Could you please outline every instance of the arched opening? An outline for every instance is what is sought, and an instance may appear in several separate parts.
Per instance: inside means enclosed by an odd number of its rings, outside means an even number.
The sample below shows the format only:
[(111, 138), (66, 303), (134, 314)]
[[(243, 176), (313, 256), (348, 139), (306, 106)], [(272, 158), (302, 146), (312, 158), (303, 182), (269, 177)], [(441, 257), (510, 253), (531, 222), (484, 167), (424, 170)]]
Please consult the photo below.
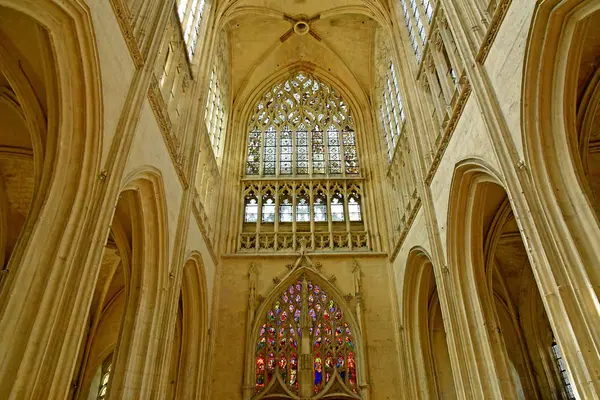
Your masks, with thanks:
[(496, 395), (519, 399), (534, 398), (574, 398), (566, 374), (562, 375), (553, 353), (553, 334), (518, 225), (506, 193), (498, 181), (481, 168), (462, 164), (457, 170), (451, 194), (453, 200), (450, 215), (449, 249), (454, 281), (458, 288), (457, 302), (462, 315), (463, 333), (473, 345), (467, 351), (470, 365), (466, 366), (473, 381), (479, 380), (479, 393), (490, 396)]
[[(90, 250), (89, 241), (92, 231), (89, 222), (98, 176), (102, 114), (99, 71), (88, 8), (79, 1), (69, 0), (58, 2), (47, 0), (32, 2), (16, 0), (0, 0), (0, 126), (0, 269), (0, 334), (2, 342), (11, 344), (0, 349), (3, 373), (0, 382), (0, 392), (13, 397), (54, 397), (70, 384), (70, 369), (63, 367), (74, 363), (81, 337), (80, 325), (84, 319), (81, 307), (89, 302), (87, 286), (91, 268), (82, 261), (97, 248)], [(32, 380), (31, 376), (45, 375), (46, 379)]]
[[(74, 380), (76, 384), (74, 396), (78, 399), (102, 399), (101, 394), (106, 385), (106, 397), (140, 398), (153, 391), (156, 384), (154, 370), (159, 364), (157, 353), (159, 349), (156, 342), (163, 310), (160, 300), (160, 286), (166, 272), (165, 264), (166, 256), (163, 215), (162, 192), (159, 176), (150, 172), (126, 185), (119, 197), (101, 263), (90, 310), (85, 343), (81, 348), (79, 369)], [(107, 384), (106, 380), (106, 361), (109, 356), (111, 360)], [(169, 359), (162, 362), (167, 367)]]
[[(90, 400), (103, 399), (109, 395), (115, 374), (120, 374), (124, 372), (115, 369), (116, 351), (123, 325), (126, 305), (131, 283), (131, 263), (133, 239), (133, 219), (135, 212), (131, 207), (136, 207), (135, 200), (135, 193), (131, 191), (124, 191), (120, 195), (112, 222), (108, 240), (105, 246), (98, 276), (90, 308), (88, 327), (86, 335), (87, 341), (81, 349), (81, 357), (79, 373), (76, 379), (75, 398)], [(107, 360), (110, 360), (110, 371), (105, 375)]]
[(173, 387), (174, 398), (201, 398), (203, 393), (205, 381), (204, 372), (207, 360), (208, 322), (207, 289), (202, 258), (199, 253), (194, 252), (184, 265), (183, 276), (177, 321), (178, 327), (175, 332), (174, 344), (172, 349), (171, 376), (170, 382)]
[(251, 384), (253, 389), (247, 393), (247, 398), (258, 399), (289, 399), (308, 398), (361, 399), (361, 335), (353, 316), (335, 290), (318, 276), (307, 272), (296, 271), (276, 287), (258, 310), (252, 326), (248, 349), (247, 382)]
[[(43, 198), (39, 194), (40, 190), (41, 168), (44, 158), (44, 149), (48, 144), (50, 132), (46, 120), (50, 113), (56, 112), (54, 105), (49, 105), (49, 99), (56, 95), (53, 79), (52, 53), (42, 49), (51, 46), (47, 31), (33, 19), (24, 14), (8, 8), (0, 6), (0, 23), (3, 27), (0, 37), (2, 43), (0, 47), (0, 126), (0, 269), (9, 271), (9, 264), (14, 251), (20, 252), (17, 246), (32, 207), (37, 211)], [(3, 288), (4, 272), (0, 276), (0, 290)]]
[(413, 380), (420, 398), (429, 398), (452, 399), (457, 397), (454, 382), (449, 352), (437, 290), (432, 263), (424, 252), (419, 249), (414, 249), (409, 256), (406, 273), (403, 296), (403, 315), (405, 331), (410, 348), (408, 350), (409, 363), (412, 367)]

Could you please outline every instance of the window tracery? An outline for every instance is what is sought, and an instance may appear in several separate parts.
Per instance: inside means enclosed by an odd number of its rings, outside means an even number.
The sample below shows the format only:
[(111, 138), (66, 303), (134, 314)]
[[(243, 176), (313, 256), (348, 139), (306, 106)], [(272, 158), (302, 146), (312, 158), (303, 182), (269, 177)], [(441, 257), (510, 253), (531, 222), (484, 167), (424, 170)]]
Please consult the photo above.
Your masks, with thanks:
[[(352, 328), (344, 316), (344, 312), (334, 299), (321, 287), (306, 277), (302, 277), (288, 287), (276, 298), (267, 312), (261, 325), (255, 343), (254, 371), (255, 375), (254, 385), (255, 399), (270, 395), (270, 391), (279, 379), (291, 393), (297, 396), (308, 397), (309, 389), (313, 396), (340, 391), (339, 387), (333, 388), (336, 379), (346, 387), (346, 397), (358, 398), (357, 371), (357, 356)], [(302, 364), (299, 360), (306, 356), (308, 362)]]
[(368, 250), (369, 243), (363, 211), (362, 185), (354, 123), (348, 104), (334, 89), (309, 72), (295, 72), (270, 88), (258, 101), (249, 120), (245, 175), (242, 179), (244, 207), (238, 251), (294, 251), (303, 246), (316, 250)]
[(270, 89), (259, 102), (250, 120), (246, 168), (246, 176), (321, 175), (350, 176), (360, 174), (353, 119), (350, 113), (348, 106), (334, 89), (309, 73), (298, 72)]

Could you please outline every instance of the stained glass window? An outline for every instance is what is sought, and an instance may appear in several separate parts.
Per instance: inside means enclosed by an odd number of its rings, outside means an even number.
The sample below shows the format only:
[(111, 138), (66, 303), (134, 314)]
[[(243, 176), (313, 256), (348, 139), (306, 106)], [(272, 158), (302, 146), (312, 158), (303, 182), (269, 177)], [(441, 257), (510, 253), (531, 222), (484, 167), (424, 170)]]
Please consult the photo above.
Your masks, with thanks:
[(283, 175), (356, 175), (360, 173), (353, 119), (348, 106), (334, 89), (308, 72), (296, 72), (285, 80), (271, 87), (259, 101), (249, 122), (248, 152), (246, 168), (246, 175), (278, 176)]
[(433, 17), (433, 13), (434, 11), (432, 3), (430, 0), (421, 0), (422, 6), (423, 4), (423, 8), (425, 11), (425, 15), (426, 13), (429, 22), (431, 22), (431, 21)]
[(284, 194), (280, 197), (279, 216), (279, 221), (284, 223), (293, 221), (293, 204), (292, 197), (289, 191), (284, 191)]
[(272, 125), (264, 133), (264, 152), (263, 156), (264, 174), (267, 175), (276, 175), (276, 137), (277, 133)]
[[(354, 393), (358, 393), (356, 351), (352, 330), (337, 302), (320, 286), (304, 277), (287, 287), (280, 296), (275, 299), (260, 326), (256, 342), (255, 365), (255, 393), (262, 393), (274, 379), (280, 378), (290, 391), (298, 395), (311, 396), (300, 392), (299, 359), (307, 355), (312, 365), (311, 393), (316, 394), (322, 393), (328, 383), (337, 373), (344, 384)], [(309, 338), (310, 348), (303, 348), (301, 344), (303, 336)], [(309, 317), (302, 318), (304, 312)]]
[(299, 190), (299, 194), (297, 198), (296, 213), (296, 222), (310, 222), (310, 199), (307, 191), (304, 187)]

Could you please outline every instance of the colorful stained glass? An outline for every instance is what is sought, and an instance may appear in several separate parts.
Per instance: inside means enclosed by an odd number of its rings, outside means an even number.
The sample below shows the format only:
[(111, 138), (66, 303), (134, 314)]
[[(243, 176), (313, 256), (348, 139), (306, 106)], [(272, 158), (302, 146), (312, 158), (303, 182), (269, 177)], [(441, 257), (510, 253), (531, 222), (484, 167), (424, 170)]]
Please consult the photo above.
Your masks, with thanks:
[(287, 287), (280, 296), (273, 301), (270, 309), (266, 312), (265, 321), (259, 328), (256, 355), (256, 368), (255, 392), (259, 393), (265, 390), (276, 376), (281, 376), (282, 380), (294, 394), (298, 394), (299, 380), (299, 352), (303, 349), (299, 345), (302, 334), (302, 307), (308, 309), (310, 323), (305, 333), (310, 339), (310, 356), (313, 361), (313, 386), (315, 394), (322, 393), (328, 383), (337, 373), (341, 379), (354, 393), (358, 393), (355, 345), (350, 325), (344, 319), (343, 313), (336, 303), (322, 287), (307, 279), (304, 288), (301, 280)]
[[(309, 73), (299, 72), (288, 77), (285, 81), (274, 85), (257, 103), (249, 124), (248, 155), (246, 175), (260, 175), (261, 162), (263, 175), (272, 175), (345, 174), (358, 174), (358, 161), (354, 142), (353, 120), (348, 106), (336, 91)], [(345, 148), (344, 140), (349, 147)]]

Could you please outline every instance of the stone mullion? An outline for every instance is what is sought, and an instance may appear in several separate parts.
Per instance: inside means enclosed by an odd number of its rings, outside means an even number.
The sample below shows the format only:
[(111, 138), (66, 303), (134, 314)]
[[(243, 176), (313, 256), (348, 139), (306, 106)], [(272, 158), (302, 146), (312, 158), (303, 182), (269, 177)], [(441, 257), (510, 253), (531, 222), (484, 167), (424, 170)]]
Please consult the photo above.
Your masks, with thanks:
[(347, 237), (348, 239), (348, 245), (351, 250), (352, 248), (351, 238), (350, 227), (350, 221), (348, 209), (348, 202), (349, 198), (348, 197), (347, 182), (348, 181), (344, 180), (343, 185), (343, 193), (344, 197), (343, 202), (344, 213), (346, 226)]
[(276, 127), (275, 148), (275, 176), (278, 177), (280, 176), (281, 151), (282, 137), (282, 129), (278, 127)]
[(274, 183), (274, 195), (273, 193), (274, 199), (275, 208), (274, 225), (274, 248), (276, 252), (278, 249), (279, 223), (279, 217), (280, 217), (279, 213), (280, 201), (279, 196), (280, 184), (279, 180)]
[(301, 398), (307, 398), (311, 397), (313, 391), (312, 366), (311, 354), (310, 321), (308, 303), (308, 283), (305, 276), (302, 279), (302, 307), (300, 320), (301, 324), (302, 338), (299, 344), (300, 348), (299, 355), (299, 370), (298, 374), (299, 384), (299, 394)]
[(296, 210), (297, 204), (297, 198), (298, 194), (297, 191), (297, 182), (295, 181), (294, 180), (291, 184), (292, 209), (292, 222), (293, 242), (294, 250), (297, 250), (297, 233), (296, 228), (297, 208)]
[(265, 185), (264, 181), (259, 182), (258, 191), (257, 201), (258, 207), (257, 213), (256, 230), (256, 251), (260, 250), (261, 245), (260, 240), (261, 236), (262, 210), (262, 202), (264, 185)]
[(326, 214), (327, 212), (327, 217), (329, 236), (329, 247), (332, 251), (334, 247), (333, 242), (333, 225), (331, 209), (331, 197), (332, 193), (331, 188), (331, 183), (328, 179), (326, 182), (327, 207)]
[(315, 250), (316, 244), (315, 228), (314, 213), (314, 183), (315, 182), (312, 181), (308, 182), (309, 188), (309, 208), (310, 230), (312, 238), (312, 242), (311, 249)]

